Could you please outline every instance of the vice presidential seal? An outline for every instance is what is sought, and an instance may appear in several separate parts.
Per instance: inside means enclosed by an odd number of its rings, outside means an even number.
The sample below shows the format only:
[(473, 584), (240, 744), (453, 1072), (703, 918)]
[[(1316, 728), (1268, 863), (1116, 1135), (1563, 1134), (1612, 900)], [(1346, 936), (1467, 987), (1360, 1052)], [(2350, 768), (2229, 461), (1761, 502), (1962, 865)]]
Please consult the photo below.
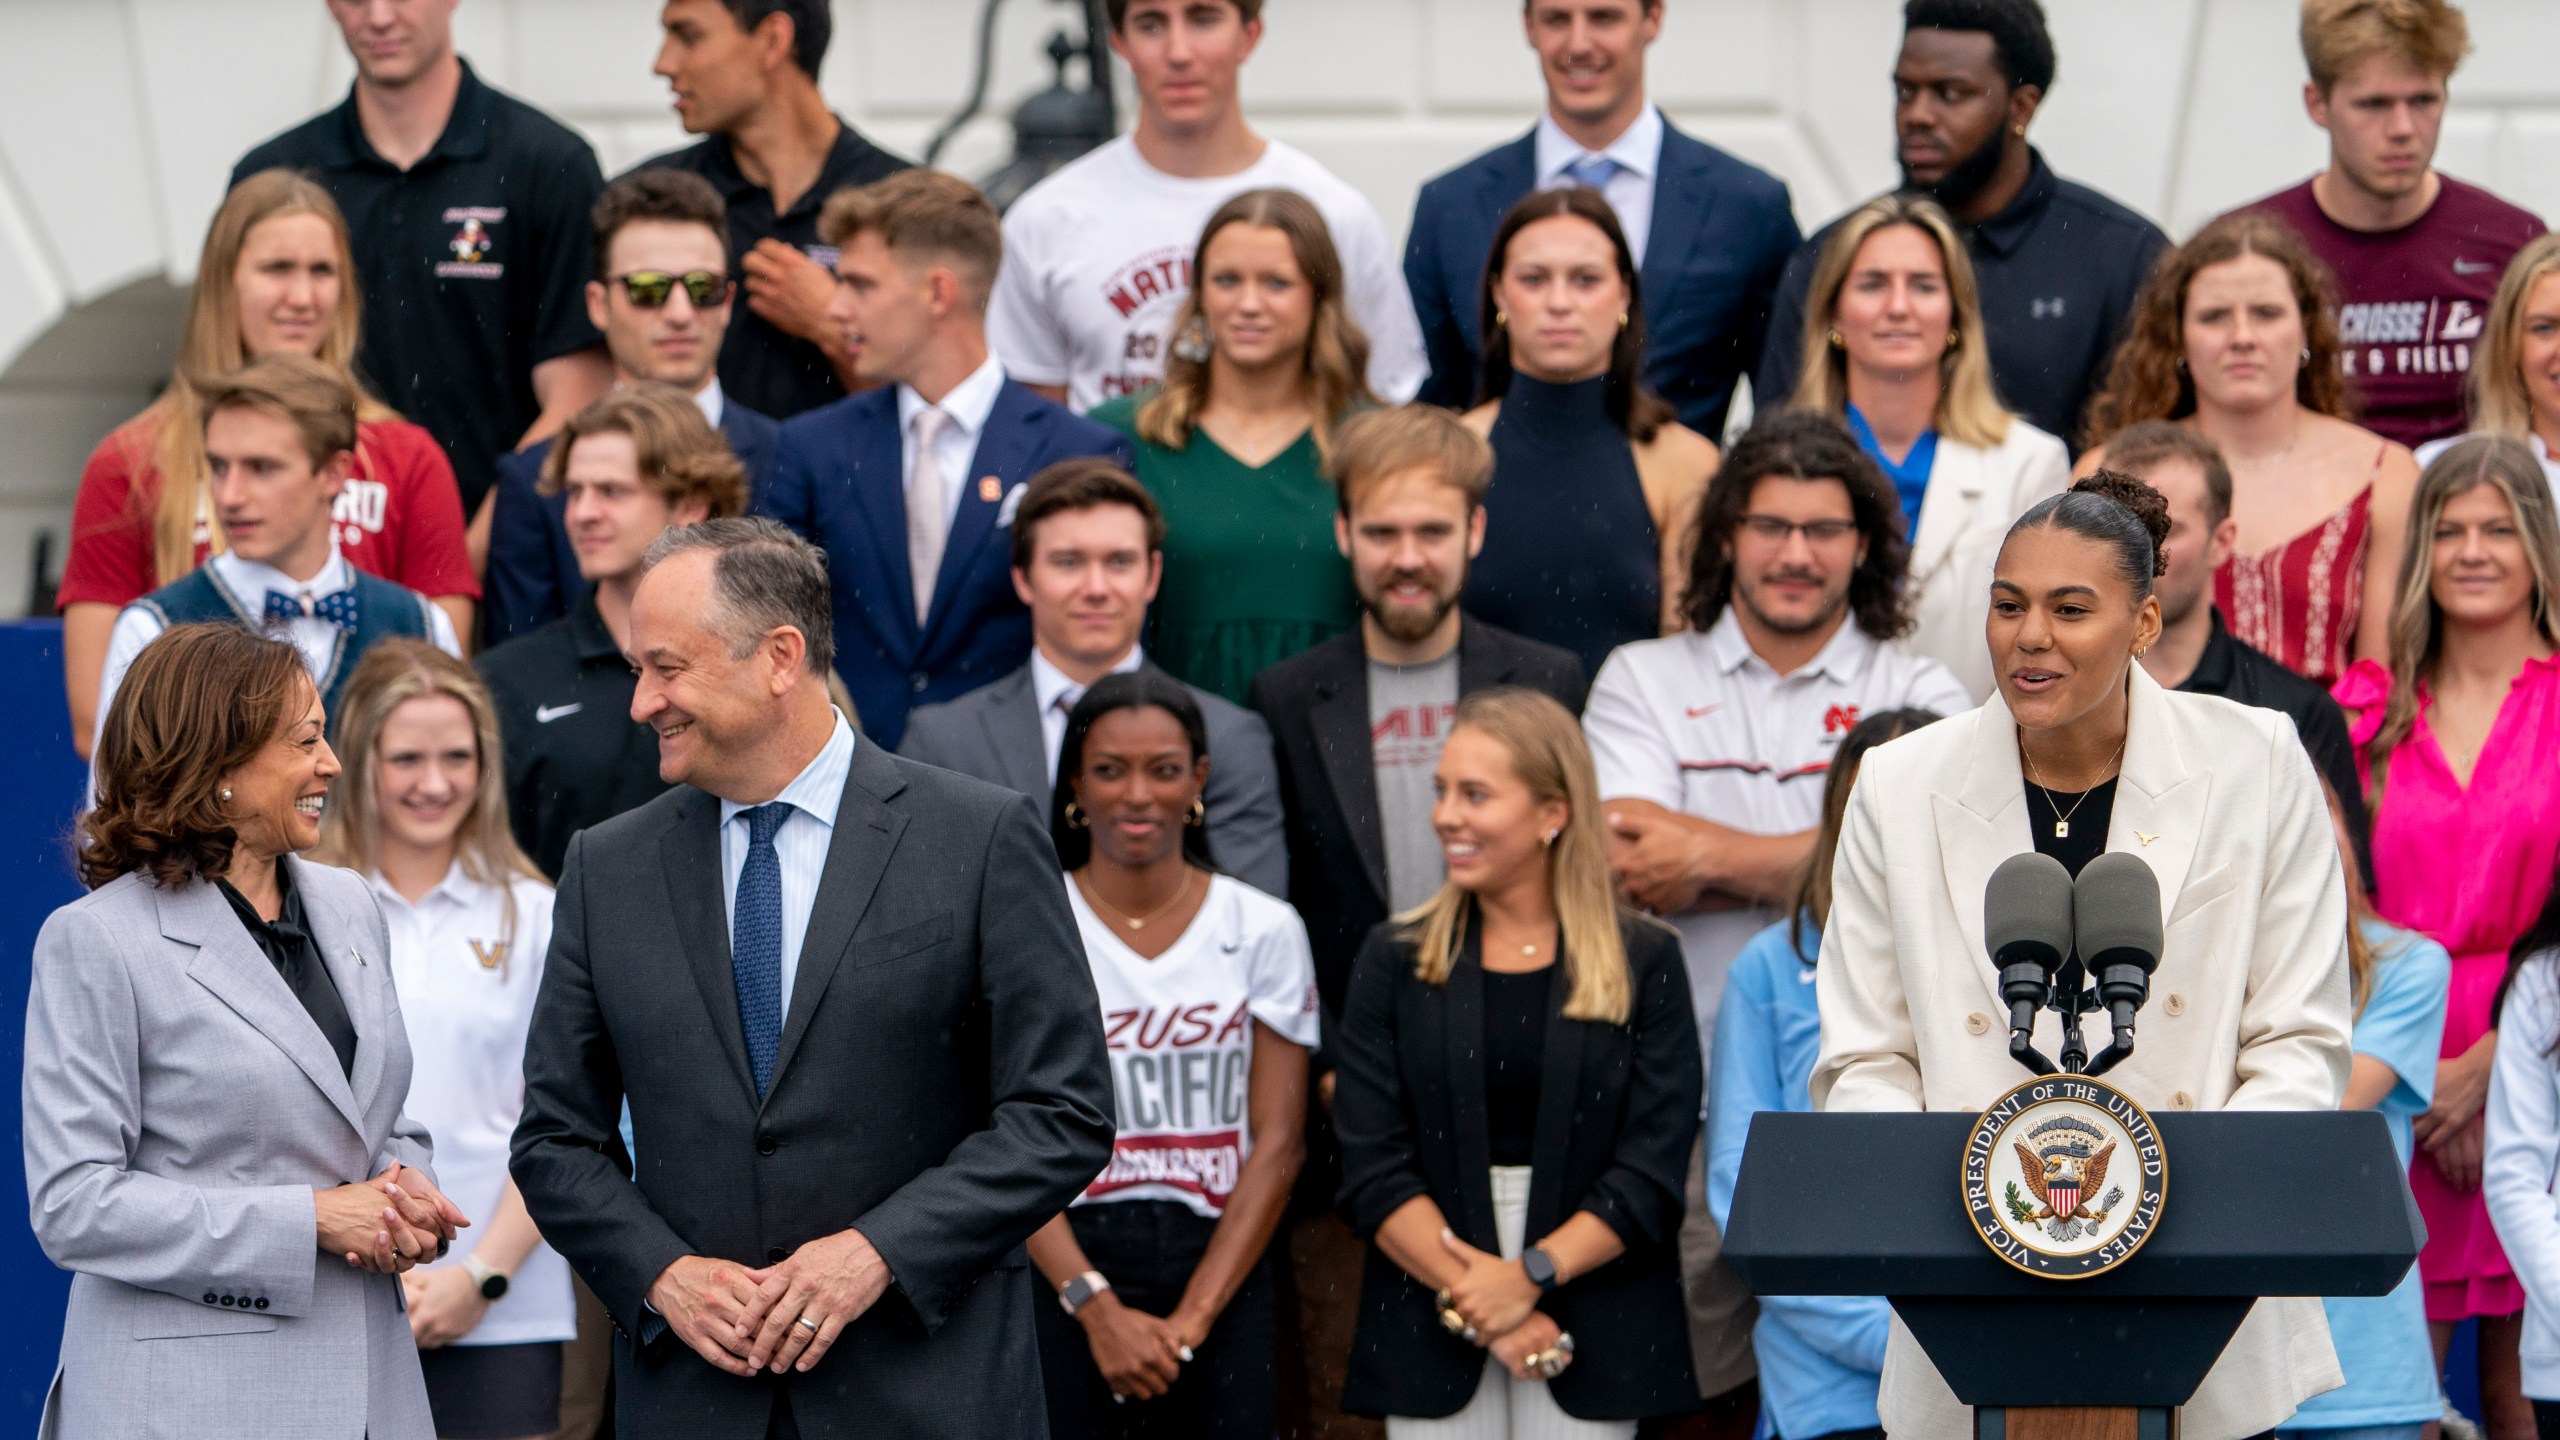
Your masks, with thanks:
[(2004, 1260), (2027, 1273), (2058, 1279), (2086, 1278), (2115, 1268), (2139, 1249), (2157, 1226), (2166, 1192), (2166, 1155), (2151, 1118), (2141, 1106), (2109, 1085), (2077, 1075), (2059, 1074), (2035, 1078), (2007, 1093), (1983, 1111), (1968, 1137), (1962, 1163), (1963, 1193), (1969, 1219), (1985, 1243)]

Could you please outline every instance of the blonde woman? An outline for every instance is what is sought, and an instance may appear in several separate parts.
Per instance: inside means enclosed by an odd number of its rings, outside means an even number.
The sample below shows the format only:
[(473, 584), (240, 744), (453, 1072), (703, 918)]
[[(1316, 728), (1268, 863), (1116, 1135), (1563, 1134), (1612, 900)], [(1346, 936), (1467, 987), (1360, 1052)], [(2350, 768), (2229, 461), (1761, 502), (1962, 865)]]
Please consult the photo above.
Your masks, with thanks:
[(2069, 478), (2069, 457), (2062, 442), (2006, 410), (1995, 392), (1972, 262), (1946, 213), (1928, 198), (1890, 194), (1868, 202), (1839, 225), (1817, 261), (1808, 291), (1802, 368), (1792, 403), (1841, 422), (1894, 483), (1911, 552), (1907, 585), (1914, 622), (1910, 647), (1947, 665), (1978, 702), (1994, 688), (1990, 663), (1981, 643), (1993, 561), (2010, 524), (2032, 504), (2061, 492)]
[(478, 1225), (464, 1232), (443, 1260), (404, 1275), (409, 1326), (416, 1340), (439, 1436), (503, 1437), (544, 1435), (558, 1425), (563, 1342), (576, 1334), (567, 1263), (542, 1241), (507, 1170), (508, 1145), (521, 1107), (524, 1047), (551, 929), (553, 893), (517, 847), (509, 829), (498, 727), (489, 695), (469, 666), (422, 642), (390, 641), (369, 650), (349, 684), (335, 723), (347, 764), (326, 807), (319, 857), (365, 875), (388, 929), (390, 968), (415, 1066), (411, 1110), (434, 1138), (437, 1176)]
[(1241, 705), (1256, 672), (1348, 629), (1357, 617), (1356, 596), (1332, 535), (1337, 500), (1322, 471), (1333, 428), (1349, 412), (1378, 403), (1365, 386), (1370, 344), (1346, 306), (1342, 264), (1320, 210), (1295, 191), (1269, 189), (1244, 192), (1218, 208), (1204, 229), (1192, 261), (1195, 283), (1174, 320), (1161, 385), (1102, 404), (1089, 416), (1135, 438), (1135, 475), (1156, 496), (1168, 523), (1163, 579), (1152, 608), (1149, 658), (1178, 678)]
[[(2560, 234), (2547, 233), (2528, 243), (2511, 261), (2492, 300), (2469, 377), (2471, 433), (2503, 436), (2526, 443), (2538, 460), (2556, 495), (2560, 495), (2560, 414)], [(2423, 467), (2463, 438), (2449, 437), (2422, 444), (2415, 453)]]
[(1497, 688), (1462, 700), (1437, 768), (1433, 817), (1449, 876), (1435, 897), (1373, 933), (1358, 958), (1335, 1039), (1343, 1213), (1372, 1242), (1342, 1408), (1386, 1417), (1390, 1439), (1630, 1438), (1643, 1417), (1692, 1410), (1698, 1398), (1686, 1333), (1675, 1240), (1702, 1098), (1701, 1059), (1677, 937), (1618, 904), (1610, 882), (1592, 763), (1574, 718), (1543, 693)]
[(429, 597), (451, 617), (457, 635), (469, 637), (479, 586), (466, 555), (460, 498), (449, 462), (434, 438), (363, 391), (351, 369), (361, 327), (346, 221), (326, 190), (300, 174), (273, 169), (244, 179), (227, 197), (208, 230), (172, 377), (158, 399), (96, 446), (83, 470), (58, 602), (63, 611), (65, 670), (75, 744), (85, 757), (94, 731), (100, 682), (113, 622), (121, 607), (189, 573), (226, 546), (208, 502), (201, 389), (251, 360), (273, 354), (305, 354), (333, 368), (359, 389), (359, 435), (348, 482), (333, 506), (340, 550), (354, 566)]

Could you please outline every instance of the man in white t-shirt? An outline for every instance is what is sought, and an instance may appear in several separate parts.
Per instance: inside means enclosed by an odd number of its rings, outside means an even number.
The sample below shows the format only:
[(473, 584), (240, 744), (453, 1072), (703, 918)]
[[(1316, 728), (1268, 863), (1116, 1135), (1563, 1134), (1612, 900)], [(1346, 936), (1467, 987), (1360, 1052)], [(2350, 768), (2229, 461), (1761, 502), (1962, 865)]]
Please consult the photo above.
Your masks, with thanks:
[[(1711, 1044), (1729, 963), (1749, 938), (1779, 918), (1820, 823), (1824, 778), (1837, 745), (1864, 714), (1909, 707), (1945, 714), (1974, 707), (1966, 690), (1944, 666), (1891, 642), (1909, 625), (1902, 587), (1908, 557), (1895, 490), (1844, 429), (1827, 418), (1797, 410), (1763, 418), (1734, 446), (1704, 499), (1687, 593), (1688, 630), (1618, 648), (1596, 678), (1584, 715), (1616, 868), (1631, 897), (1680, 929), (1703, 1052)], [(1704, 1206), (1692, 1206), (1679, 1235), (1693, 1349), (1702, 1395), (1719, 1396), (1751, 1378), (1749, 1296), (1720, 1257), (1721, 1239)]]
[(1106, 0), (1114, 52), (1130, 67), (1140, 99), (1136, 128), (1069, 164), (1026, 193), (1004, 218), (1005, 258), (988, 317), (989, 339), (1010, 376), (1081, 413), (1161, 379), (1171, 320), (1191, 286), (1190, 266), (1202, 231), (1217, 206), (1245, 190), (1286, 188), (1306, 196), (1323, 214), (1343, 264), (1348, 308), (1371, 341), (1370, 388), (1397, 403), (1415, 394), (1427, 373), (1420, 331), (1402, 275), (1377, 213), (1365, 198), (1300, 150), (1259, 135), (1247, 125), (1238, 96), (1238, 73), (1262, 36), (1262, 0)]

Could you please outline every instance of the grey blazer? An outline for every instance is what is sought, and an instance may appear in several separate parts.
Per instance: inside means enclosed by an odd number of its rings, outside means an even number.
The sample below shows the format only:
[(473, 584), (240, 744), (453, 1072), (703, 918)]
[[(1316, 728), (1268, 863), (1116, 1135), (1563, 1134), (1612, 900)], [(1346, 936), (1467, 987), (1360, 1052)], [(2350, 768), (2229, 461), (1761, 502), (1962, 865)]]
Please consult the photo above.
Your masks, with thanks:
[[(1278, 773), (1270, 731), (1260, 716), (1208, 692), (1185, 685), (1202, 710), (1213, 767), (1204, 800), (1211, 853), (1221, 870), (1279, 899), (1288, 895), (1288, 859)], [(1029, 664), (959, 698), (914, 710), (898, 751), (901, 756), (1014, 789), (1035, 799), (1045, 820), (1053, 792)]]
[(35, 944), (23, 1073), (23, 1147), (33, 1229), (48, 1258), (74, 1273), (57, 1370), (40, 1433), (46, 1437), (280, 1437), (284, 1440), (432, 1440), (434, 1431), (397, 1278), (357, 1270), (317, 1249), (314, 1190), (372, 1177), (393, 1160), (426, 1169), (429, 1136), (403, 1113), (412, 1062), (389, 965), (385, 922), (353, 873), (288, 858), (314, 936), (359, 1036), (352, 1077), (216, 888), (202, 881), (165, 889), (131, 873), (54, 912)]

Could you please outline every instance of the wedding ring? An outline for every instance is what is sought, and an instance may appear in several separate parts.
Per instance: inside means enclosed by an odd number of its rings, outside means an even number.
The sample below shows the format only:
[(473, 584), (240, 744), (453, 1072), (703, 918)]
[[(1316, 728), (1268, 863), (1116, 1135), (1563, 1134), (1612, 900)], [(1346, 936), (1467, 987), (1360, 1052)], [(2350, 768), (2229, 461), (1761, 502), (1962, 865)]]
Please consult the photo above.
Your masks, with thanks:
[(813, 1334), (817, 1333), (821, 1328), (820, 1323), (803, 1314), (796, 1319), (796, 1324), (808, 1330)]

